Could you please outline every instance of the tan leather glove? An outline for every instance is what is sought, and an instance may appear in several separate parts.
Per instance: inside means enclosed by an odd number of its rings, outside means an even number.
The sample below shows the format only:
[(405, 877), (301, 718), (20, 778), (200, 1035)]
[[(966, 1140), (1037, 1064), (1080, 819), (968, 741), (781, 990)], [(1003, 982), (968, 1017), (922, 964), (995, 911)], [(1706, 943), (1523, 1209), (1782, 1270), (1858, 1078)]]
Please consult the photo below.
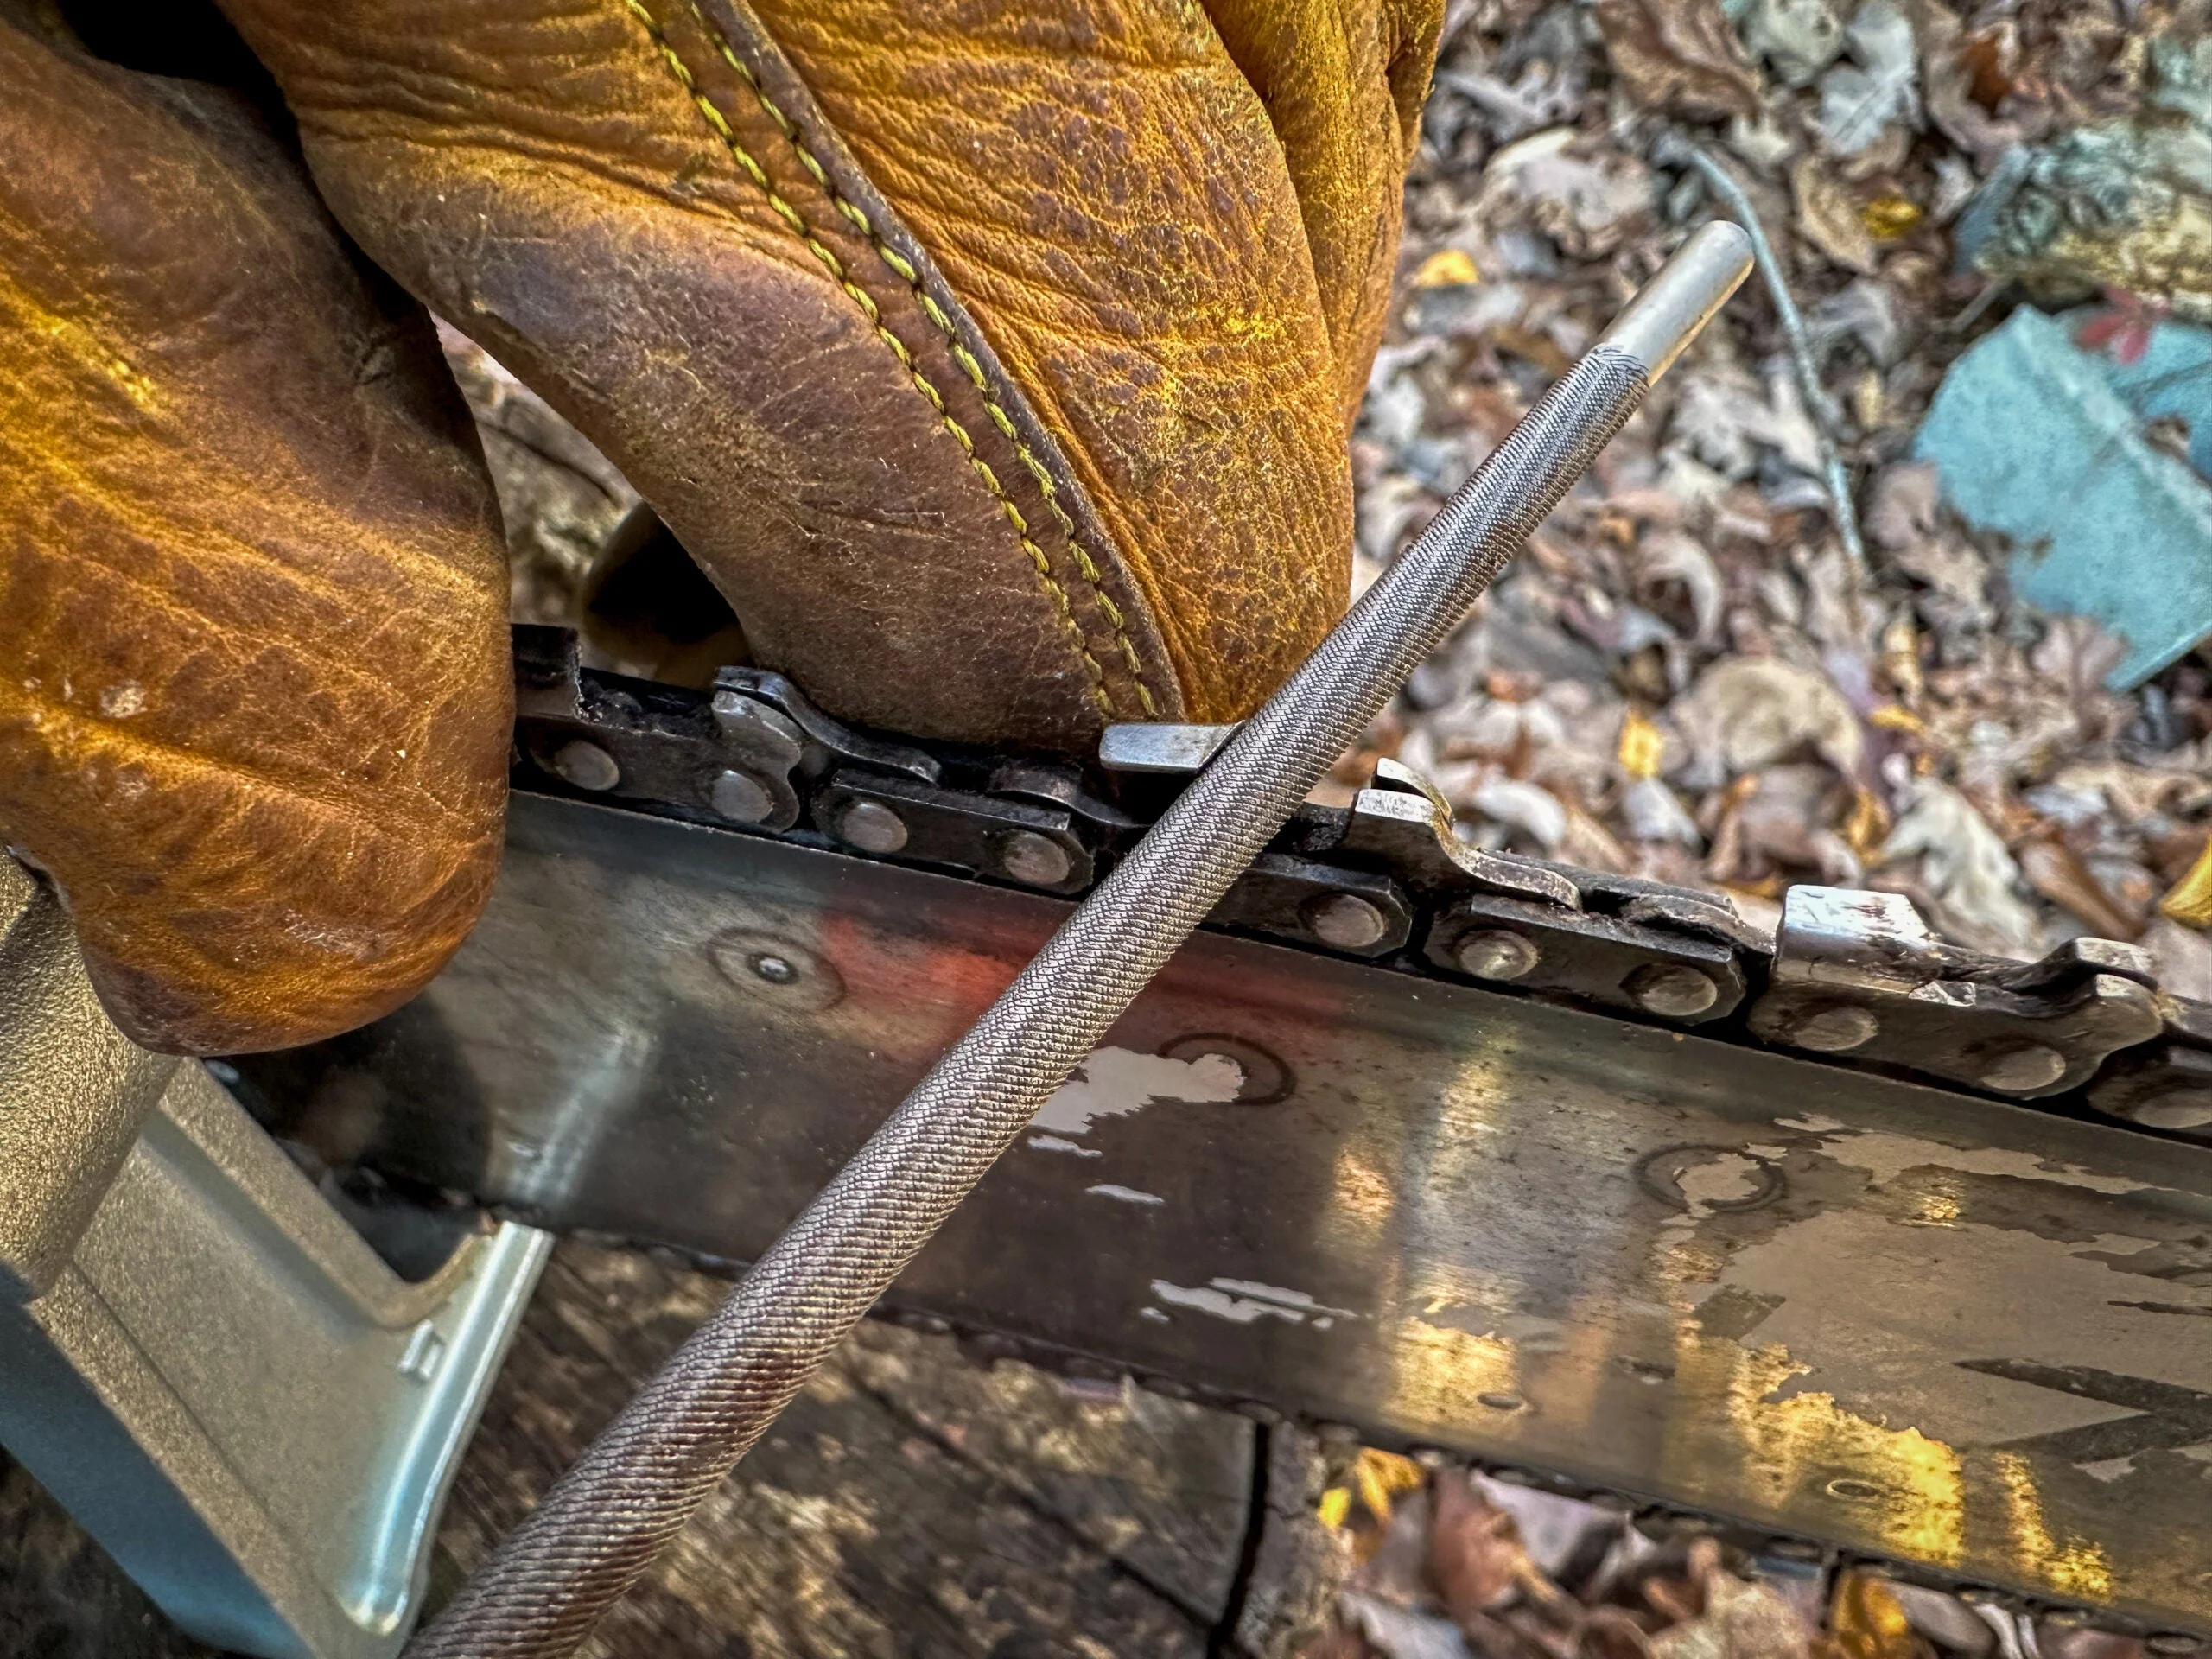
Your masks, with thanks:
[[(500, 358), (615, 460), (732, 601), (753, 652), (844, 718), (912, 734), (1081, 752), (1109, 720), (1237, 718), (1282, 678), (1345, 601), (1351, 506), (1344, 439), (1379, 330), (1395, 249), (1401, 181), (1440, 26), (1440, 0), (1073, 0), (1062, 6), (889, 0), (224, 0), (229, 16), (282, 86), (316, 183), (339, 220), (382, 267)], [(459, 518), (393, 537), (397, 506), (436, 519), (398, 468), (416, 451), (382, 431), (355, 440), (355, 495), (325, 515), (272, 514), (386, 583), (350, 635), (306, 626), (285, 647), (327, 665), (297, 707), (255, 690), (250, 636), (216, 626), (271, 742), (296, 721), (369, 799), (387, 801), (395, 773), (359, 772), (393, 717), (384, 688), (480, 767), (436, 772), (450, 816), (381, 815), (427, 870), (480, 857), (482, 792), (499, 781), (481, 734), (505, 715), (480, 674), (396, 665), (395, 614), (431, 608), (409, 585), (458, 562)], [(136, 947), (222, 911), (226, 867), (289, 895), (346, 876), (350, 845), (240, 870), (233, 824), (195, 805), (162, 860), (96, 867), (130, 876), (101, 986), (134, 1030), (184, 1047), (291, 1041), (376, 1011), (334, 995), (355, 970), (334, 941), (314, 1009), (276, 1021), (249, 945), (263, 921), (238, 912), (231, 970)], [(86, 906), (61, 849), (92, 798), (27, 766), (0, 726), (0, 827)], [(0, 278), (90, 295), (121, 283), (107, 248), (60, 249), (68, 207), (6, 248)], [(273, 409), (238, 397), (195, 417), (259, 454), (299, 449), (322, 395), (343, 407), (361, 391), (294, 385)], [(143, 482), (130, 572), (156, 605), (200, 613), (200, 558), (158, 533), (173, 505)], [(50, 526), (29, 556), (10, 502), (0, 573), (92, 556)], [(328, 296), (296, 297), (288, 277), (268, 299), (283, 335), (334, 327)], [(133, 630), (108, 624), (116, 597), (79, 637), (85, 657), (137, 669)], [(56, 750), (60, 769), (86, 773), (121, 725), (98, 723)], [(479, 592), (441, 612), (438, 625), (491, 651)], [(33, 154), (52, 112), (16, 122), (0, 156)], [(418, 905), (395, 902), (380, 924), (428, 939)], [(225, 708), (178, 702), (178, 719), (224, 731)], [(454, 940), (452, 930), (408, 961), (419, 979)], [(171, 259), (208, 246), (178, 219)], [(190, 1007), (200, 1024), (148, 1019), (150, 1008)], [(130, 163), (111, 133), (79, 147)], [(227, 281), (243, 274), (228, 246), (208, 257)], [(157, 785), (187, 801), (201, 783), (181, 774)], [(0, 654), (24, 624), (0, 614)]]
[(347, 250), (294, 161), (239, 100), (209, 88), (128, 73), (0, 20), (0, 841), (50, 874), (67, 900), (101, 998), (128, 1033), (155, 1048), (207, 1052), (300, 1042), (376, 1017), (413, 993), (461, 941), (487, 893), (499, 860), (512, 690), (505, 650), (504, 560), (488, 478), (423, 316)]

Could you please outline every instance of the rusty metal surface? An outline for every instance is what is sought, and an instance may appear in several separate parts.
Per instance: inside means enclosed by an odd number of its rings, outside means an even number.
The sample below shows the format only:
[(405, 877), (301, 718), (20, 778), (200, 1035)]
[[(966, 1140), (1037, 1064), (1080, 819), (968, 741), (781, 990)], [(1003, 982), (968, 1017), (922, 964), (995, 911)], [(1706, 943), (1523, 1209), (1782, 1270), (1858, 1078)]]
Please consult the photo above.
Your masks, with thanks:
[[(2212, 1475), (2212, 1153), (2129, 1129), (1224, 936), (1191, 944), (899, 1285), (901, 1306), (1073, 1357), (1398, 1440), (1556, 1468), (1602, 1484), (2057, 1600), (2100, 1604), (2157, 1625), (2212, 1627), (2205, 1529)], [(418, 1004), (340, 1045), (264, 1061), (249, 1076), (288, 1132), (329, 1155), (473, 1192), (545, 1223), (737, 1261), (758, 1252), (1016, 970), (1065, 911), (1063, 901), (610, 809), (518, 795), (501, 888), (474, 941)]]

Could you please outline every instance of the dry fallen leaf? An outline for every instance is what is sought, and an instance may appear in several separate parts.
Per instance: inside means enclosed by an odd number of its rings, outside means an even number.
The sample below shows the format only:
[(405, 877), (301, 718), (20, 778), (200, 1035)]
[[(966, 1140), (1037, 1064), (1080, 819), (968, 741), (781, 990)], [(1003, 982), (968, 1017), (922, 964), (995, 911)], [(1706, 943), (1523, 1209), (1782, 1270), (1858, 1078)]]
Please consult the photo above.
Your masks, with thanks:
[(1632, 779), (1639, 780), (1655, 779), (1659, 771), (1664, 747), (1664, 737), (1659, 728), (1638, 711), (1631, 708), (1624, 713), (1616, 753), (1620, 767)]
[(1752, 881), (1778, 872), (1802, 880), (1809, 876), (1827, 885), (1858, 886), (1863, 878), (1863, 866), (1847, 836), (1835, 826), (1838, 818), (1850, 810), (1853, 795), (1827, 767), (1810, 765), (1776, 766), (1743, 781), (1752, 787), (1730, 793), (1732, 804), (1717, 830), (1707, 873), (1721, 883)]
[(1741, 18), (1742, 35), (1749, 49), (1769, 63), (1789, 86), (1802, 86), (1815, 79), (1835, 58), (1843, 45), (1843, 25), (1827, 0), (1751, 0)]
[(1980, 551), (1945, 524), (1939, 508), (1940, 489), (1936, 468), (1926, 462), (1899, 462), (1886, 468), (1874, 480), (1865, 518), (1866, 533), (1884, 550), (1889, 563), (1933, 589), (1920, 607), (1948, 644), (1989, 627), (1996, 617), (1989, 594), (1990, 566)]
[(1694, 639), (1702, 645), (1716, 641), (1726, 599), (1726, 584), (1707, 549), (1699, 539), (1678, 530), (1657, 529), (1649, 532), (1637, 542), (1635, 552), (1636, 592), (1650, 604), (1662, 606), (1668, 588), (1678, 585), (1689, 604)]
[(1636, 842), (1675, 843), (1694, 851), (1702, 848), (1704, 838), (1696, 823), (1671, 788), (1655, 777), (1636, 779), (1623, 792), (1618, 806), (1630, 839)]
[(1531, 135), (1495, 153), (1484, 169), (1479, 206), (1485, 217), (1503, 217), (1516, 204), (1524, 207), (1539, 230), (1575, 258), (1599, 257), (1611, 252), (1649, 224), (1654, 204), (1649, 171), (1634, 154), (1612, 146), (1590, 143), (1576, 128), (1562, 127)]
[(1480, 271), (1472, 257), (1464, 248), (1446, 247), (1429, 255), (1417, 268), (1412, 279), (1413, 287), (1418, 289), (1471, 285), (1479, 283)]
[(2021, 840), (2013, 849), (2024, 877), (2035, 891), (2068, 912), (2097, 937), (2132, 942), (2141, 935), (2145, 918), (2130, 914), (2113, 896), (2055, 826), (2044, 826)]
[(2159, 900), (2159, 913), (2174, 921), (2196, 929), (2212, 929), (2212, 840), (2208, 840), (2205, 849), (2191, 869)]
[(1916, 12), (1927, 78), (1925, 94), (1929, 115), (1936, 130), (1984, 168), (2010, 149), (2035, 142), (2049, 131), (2058, 112), (2049, 84), (2017, 78), (1994, 29), (1968, 37), (1955, 12), (1936, 0), (1922, 0)]
[(1796, 224), (1801, 234), (1829, 258), (1852, 270), (1870, 275), (1878, 268), (1878, 257), (1873, 238), (1858, 206), (1815, 156), (1807, 155), (1792, 169), (1791, 182), (1796, 209)]
[(1297, 1659), (1375, 1659), (1376, 1650), (1370, 1646), (1357, 1630), (1336, 1624), (1299, 1649)]
[(1448, 1613), (1465, 1628), (1472, 1615), (1496, 1610), (1510, 1598), (1530, 1568), (1518, 1531), (1510, 1516), (1486, 1500), (1465, 1473), (1455, 1471), (1440, 1474), (1434, 1484), (1435, 1508), (1427, 1568)]
[(1402, 1456), (1370, 1448), (1362, 1448), (1353, 1467), (1353, 1482), (1363, 1503), (1378, 1522), (1389, 1521), (1394, 1496), (1421, 1488), (1427, 1478), (1418, 1464)]
[(1688, 115), (1758, 117), (1760, 106), (1758, 76), (1717, 0), (1599, 0), (1596, 12), (1615, 69), (1640, 107)]
[(1903, 12), (1887, 0), (1865, 0), (1845, 33), (1853, 63), (1832, 68), (1821, 80), (1821, 131), (1831, 150), (1840, 156), (1856, 156), (1868, 151), (1897, 124), (1916, 125), (1918, 118), (1918, 66), (1912, 26)]
[(1929, 1644), (1914, 1632), (1903, 1608), (1883, 1580), (1862, 1571), (1847, 1571), (1838, 1575), (1830, 1604), (1828, 1642), (1841, 1659), (1929, 1659)]
[(1804, 1659), (1808, 1644), (1802, 1620), (1789, 1602), (1765, 1584), (1742, 1580), (1719, 1567), (1706, 1576), (1703, 1613), (1649, 1639), (1651, 1659)]
[(1339, 1593), (1340, 1611), (1362, 1635), (1370, 1649), (1389, 1659), (1473, 1659), (1461, 1631), (1446, 1621), (1351, 1589)]
[(1891, 193), (1872, 198), (1861, 207), (1859, 216), (1867, 231), (1878, 241), (1896, 239), (1908, 234), (1922, 222), (1925, 215), (1920, 206), (1909, 199)]
[(1856, 776), (1863, 753), (1863, 734), (1847, 701), (1826, 677), (1812, 671), (1772, 658), (1737, 658), (1716, 663), (1673, 708), (1674, 717), (1699, 758), (1717, 760), (1730, 778), (1762, 770), (1806, 749), (1813, 751), (1846, 777)]

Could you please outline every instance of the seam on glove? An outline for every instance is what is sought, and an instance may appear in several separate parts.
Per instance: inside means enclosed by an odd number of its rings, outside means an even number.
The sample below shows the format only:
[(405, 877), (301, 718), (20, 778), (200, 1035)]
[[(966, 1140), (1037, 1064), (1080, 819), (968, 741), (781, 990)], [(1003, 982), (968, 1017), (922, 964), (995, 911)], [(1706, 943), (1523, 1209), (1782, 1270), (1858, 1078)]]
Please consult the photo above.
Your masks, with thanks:
[(845, 219), (867, 238), (880, 261), (912, 290), (923, 312), (946, 339), (950, 353), (980, 396), (993, 421), (1032, 475), (1061, 531), (1079, 571), (1110, 627), (1147, 714), (1157, 717), (1159, 709), (1122, 612), (1103, 588), (1101, 569), (1080, 541), (1075, 523), (1060, 502), (1051, 474), (1020, 436), (1008, 415), (992, 395), (982, 366), (961, 339), (957, 326), (926, 290), (915, 267), (880, 234), (865, 210), (844, 197), (805, 141), (801, 129), (784, 111), (740, 56), (721, 26), (707, 16), (696, 0), (686, 0), (692, 16), (713, 41), (728, 66), (742, 79), (791, 146), (802, 165)]
[[(624, 0), (683, 90), (745, 175), (867, 319), (879, 339), (891, 350), (1000, 507), (1051, 599), (1089, 675), (1090, 699), (1110, 721), (1116, 713), (1103, 673), (1075, 617), (1066, 588), (1053, 574), (1048, 557), (1033, 537), (1027, 520), (904, 342), (886, 324), (874, 298), (853, 281), (842, 259), (814, 234), (802, 213), (777, 190), (759, 161), (743, 144), (641, 0)], [(930, 321), (947, 336), (954, 357), (982, 394), (986, 408), (1039, 483), (1128, 664), (1147, 714), (1157, 713), (1156, 701), (1144, 683), (1123, 615), (1100, 588), (1097, 565), (1074, 539), (1073, 524), (1058, 502), (1046, 469), (1018, 436), (1010, 420), (987, 390), (980, 365), (959, 340), (952, 322), (922, 287), (913, 267), (884, 243), (864, 212), (837, 192), (790, 121), (735, 54), (721, 31), (690, 0), (691, 14), (711, 37), (731, 67), (740, 74), (841, 214), (861, 232), (887, 265), (909, 286)]]

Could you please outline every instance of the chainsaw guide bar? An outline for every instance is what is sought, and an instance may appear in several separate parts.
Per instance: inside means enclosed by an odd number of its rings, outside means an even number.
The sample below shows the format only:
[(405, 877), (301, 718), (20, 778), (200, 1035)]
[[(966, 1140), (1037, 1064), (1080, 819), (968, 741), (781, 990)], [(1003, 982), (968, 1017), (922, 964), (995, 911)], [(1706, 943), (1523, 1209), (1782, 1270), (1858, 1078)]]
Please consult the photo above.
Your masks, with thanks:
[[(2085, 938), (2027, 964), (1945, 946), (1896, 895), (1795, 888), (1770, 938), (1714, 895), (1469, 847), (1419, 777), (1387, 761), (1347, 808), (1306, 805), (901, 1279), (882, 1312), (1001, 1356), (1458, 1461), (1703, 1521), (1758, 1554), (1851, 1561), (2156, 1638), (2177, 1653), (2212, 1624), (2212, 1008), (2164, 993), (2139, 949)], [(733, 668), (705, 693), (583, 669), (564, 630), (517, 629), (518, 718), (506, 872), (477, 934), (422, 999), (363, 1033), (218, 1070), (277, 1135), (353, 1179), (725, 1268), (754, 1259), (1206, 761), (1219, 728), (1116, 727), (1094, 767), (849, 731), (773, 673)]]

